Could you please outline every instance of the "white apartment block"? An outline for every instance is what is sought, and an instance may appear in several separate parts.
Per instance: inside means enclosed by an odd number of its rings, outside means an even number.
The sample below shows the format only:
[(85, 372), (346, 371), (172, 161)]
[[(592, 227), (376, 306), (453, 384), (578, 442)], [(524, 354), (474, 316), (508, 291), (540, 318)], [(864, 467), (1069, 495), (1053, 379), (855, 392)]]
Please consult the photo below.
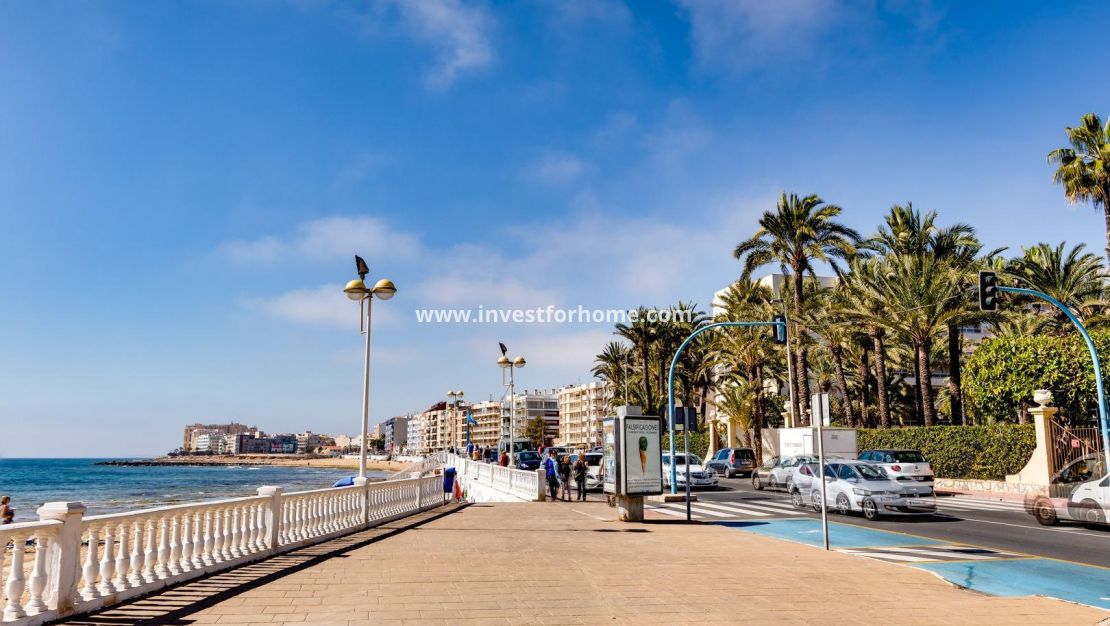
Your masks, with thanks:
[(473, 404), (471, 408), (474, 420), (477, 424), (471, 426), (471, 440), (475, 445), (485, 448), (497, 448), (503, 433), (503, 424), (508, 418), (508, 406), (499, 400), (491, 400)]
[(601, 445), (601, 420), (607, 415), (610, 396), (610, 389), (608, 384), (598, 381), (585, 384), (571, 385), (560, 389), (557, 397), (559, 421), (559, 430), (558, 441), (560, 445), (576, 448), (590, 448)]
[[(557, 390), (532, 390), (534, 391), (515, 394), (513, 400), (515, 417), (513, 428), (515, 437), (523, 437), (527, 422), (541, 415), (545, 421), (545, 437), (553, 440), (559, 438), (559, 417), (558, 394)], [(502, 436), (506, 438), (509, 431), (510, 416), (507, 410), (503, 417), (502, 428)]]
[(465, 448), (465, 415), (471, 404), (464, 402), (459, 402), (457, 407), (446, 402), (439, 402), (421, 414), (422, 428), (422, 447), (428, 453), (453, 447), (457, 449)]
[(407, 436), (405, 449), (407, 453), (414, 454), (423, 454), (425, 451), (423, 444), (423, 422), (422, 415), (411, 415), (407, 425)]

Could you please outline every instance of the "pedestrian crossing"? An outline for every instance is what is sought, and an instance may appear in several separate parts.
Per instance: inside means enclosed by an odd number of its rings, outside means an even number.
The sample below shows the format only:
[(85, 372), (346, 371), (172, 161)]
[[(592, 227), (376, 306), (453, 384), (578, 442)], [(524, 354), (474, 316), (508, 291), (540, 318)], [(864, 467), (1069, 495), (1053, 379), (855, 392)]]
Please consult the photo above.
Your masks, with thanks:
[[(800, 516), (805, 515), (806, 511), (795, 509), (787, 500), (759, 499), (744, 499), (735, 501), (701, 501), (691, 503), (691, 519), (710, 519), (714, 520), (731, 519), (751, 519)], [(660, 504), (647, 504), (645, 508), (665, 516), (686, 518), (686, 503), (662, 503)]]
[(1026, 555), (957, 544), (947, 545), (905, 546), (883, 547), (840, 548), (836, 551), (872, 558), (889, 562), (910, 563), (972, 561), (1024, 558)]

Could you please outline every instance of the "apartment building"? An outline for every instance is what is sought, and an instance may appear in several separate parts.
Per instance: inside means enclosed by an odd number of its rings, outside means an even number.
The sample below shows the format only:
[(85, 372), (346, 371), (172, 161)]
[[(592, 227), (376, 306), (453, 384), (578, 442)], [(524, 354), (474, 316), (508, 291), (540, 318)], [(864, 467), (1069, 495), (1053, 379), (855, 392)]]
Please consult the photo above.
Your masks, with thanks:
[(503, 432), (503, 424), (508, 420), (508, 406), (499, 400), (489, 400), (473, 404), (471, 409), (475, 424), (471, 425), (471, 441), (476, 445), (486, 448), (497, 448)]
[(404, 448), (407, 442), (409, 416), (397, 416), (388, 419), (381, 424), (381, 434), (385, 451), (392, 453), (398, 453)]
[(559, 424), (558, 441), (560, 445), (578, 448), (590, 448), (601, 444), (601, 421), (607, 414), (611, 390), (608, 384), (598, 381), (583, 384), (566, 386), (559, 390), (557, 396)]
[[(186, 452), (198, 451), (197, 442), (198, 437), (205, 434), (212, 435), (232, 435), (260, 433), (258, 427), (245, 425), (235, 422), (227, 424), (205, 424), (197, 423), (185, 426), (184, 431), (182, 450)], [(206, 439), (206, 445), (211, 445), (212, 438)]]
[(423, 454), (423, 425), (422, 416), (418, 414), (410, 414), (406, 426), (406, 442), (403, 448), (404, 453), (409, 454)]
[(311, 432), (311, 430), (296, 434), (296, 452), (299, 454), (309, 454), (314, 453), (323, 447), (336, 445), (335, 441), (332, 437)]
[[(545, 424), (545, 438), (552, 440), (559, 439), (559, 417), (558, 394), (557, 390), (533, 390), (514, 395), (512, 400), (515, 414), (514, 427), (514, 437), (524, 437), (525, 426), (529, 421), (537, 417), (543, 417)], [(502, 435), (508, 437), (510, 417), (507, 411), (503, 416), (502, 429)]]

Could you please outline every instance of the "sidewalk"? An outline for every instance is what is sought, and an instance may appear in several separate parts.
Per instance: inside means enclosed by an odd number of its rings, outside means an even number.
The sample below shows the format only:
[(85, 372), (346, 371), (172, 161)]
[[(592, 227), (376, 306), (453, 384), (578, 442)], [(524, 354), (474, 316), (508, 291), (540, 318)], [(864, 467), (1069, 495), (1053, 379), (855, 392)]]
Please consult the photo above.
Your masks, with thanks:
[(475, 504), (442, 517), (431, 511), (415, 526), (369, 543), (353, 537), (315, 547), (318, 556), (283, 574), (271, 563), (267, 577), (239, 587), (200, 582), (186, 597), (182, 587), (137, 602), (147, 608), (125, 606), (74, 621), (86, 624), (127, 624), (143, 617), (168, 624), (284, 623), (307, 624), (573, 624), (714, 623), (835, 624), (881, 623), (918, 624), (1093, 624), (1108, 617), (1107, 612), (1044, 598), (996, 598), (958, 589), (923, 571), (715, 526), (664, 522), (629, 524), (612, 521), (616, 512), (602, 503)]

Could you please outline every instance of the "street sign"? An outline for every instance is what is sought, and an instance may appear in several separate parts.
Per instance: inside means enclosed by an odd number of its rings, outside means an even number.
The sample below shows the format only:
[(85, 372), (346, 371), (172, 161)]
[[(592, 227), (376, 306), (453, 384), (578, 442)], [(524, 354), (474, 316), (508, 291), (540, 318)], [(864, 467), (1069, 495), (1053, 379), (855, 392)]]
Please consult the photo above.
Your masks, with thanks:
[(829, 393), (820, 393), (811, 395), (811, 418), (816, 425), (816, 420), (821, 419), (822, 426), (830, 426), (830, 414)]
[(672, 418), (674, 431), (684, 430), (688, 427), (690, 432), (698, 432), (698, 427), (696, 409), (693, 407), (674, 407)]

